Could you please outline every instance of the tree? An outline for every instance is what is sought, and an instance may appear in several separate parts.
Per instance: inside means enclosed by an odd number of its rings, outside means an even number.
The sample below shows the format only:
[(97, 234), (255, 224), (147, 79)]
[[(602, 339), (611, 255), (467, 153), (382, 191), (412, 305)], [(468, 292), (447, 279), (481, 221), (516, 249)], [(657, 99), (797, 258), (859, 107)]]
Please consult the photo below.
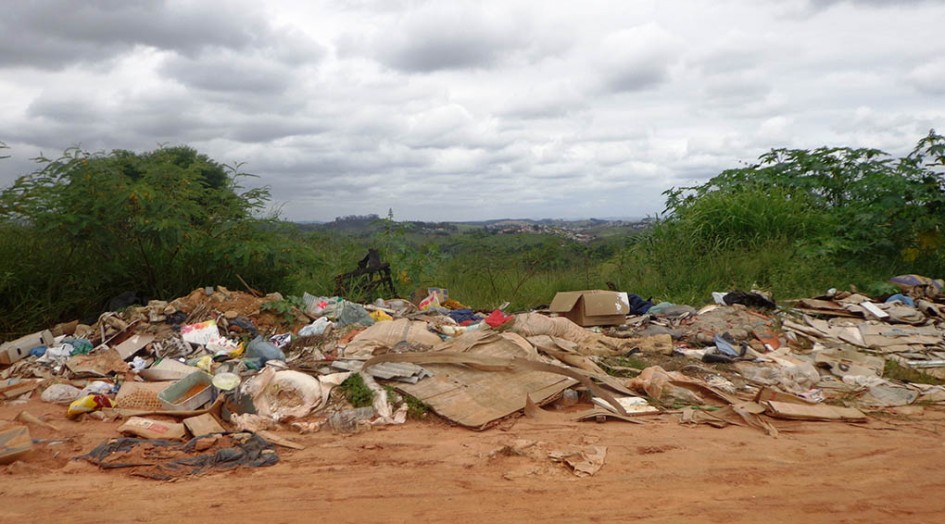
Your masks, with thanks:
[(17, 261), (6, 261), (8, 284), (19, 291), (16, 299), (11, 287), (2, 301), (31, 300), (78, 315), (87, 314), (89, 306), (125, 290), (134, 290), (155, 298), (172, 298), (204, 284), (238, 285), (237, 273), (261, 287), (277, 282), (290, 265), (279, 261), (292, 254), (286, 237), (274, 234), (275, 217), (262, 217), (270, 198), (268, 188), (244, 188), (241, 183), (247, 175), (235, 167), (220, 164), (189, 147), (179, 145), (143, 153), (118, 150), (107, 153), (89, 153), (74, 147), (57, 159), (39, 158), (39, 170), (21, 177), (0, 194), (0, 232), (10, 238), (15, 235), (20, 246)]
[[(931, 130), (908, 156), (896, 159), (879, 149), (838, 147), (823, 147), (812, 150), (774, 149), (760, 157), (758, 162), (741, 168), (727, 170), (699, 186), (675, 188), (665, 192), (670, 219), (680, 223), (694, 222), (697, 229), (719, 233), (716, 239), (750, 238), (754, 235), (786, 234), (836, 255), (917, 258), (936, 250), (942, 245), (945, 222), (945, 184), (942, 173), (945, 166), (945, 138)], [(728, 229), (718, 227), (741, 215), (743, 221), (736, 227)], [(766, 227), (764, 219), (779, 212), (776, 227)], [(748, 202), (758, 204), (751, 214), (744, 212)], [(820, 231), (814, 238), (810, 236), (812, 226)], [(705, 212), (711, 208), (720, 212), (713, 214)]]

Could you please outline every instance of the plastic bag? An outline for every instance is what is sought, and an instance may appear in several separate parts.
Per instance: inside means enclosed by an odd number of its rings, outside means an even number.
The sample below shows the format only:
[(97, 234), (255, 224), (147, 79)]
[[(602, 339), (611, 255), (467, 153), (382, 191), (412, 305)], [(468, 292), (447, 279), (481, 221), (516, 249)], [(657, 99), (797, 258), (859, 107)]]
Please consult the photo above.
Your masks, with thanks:
[(256, 336), (248, 345), (245, 352), (245, 358), (249, 360), (258, 360), (260, 368), (269, 360), (285, 361), (285, 355), (280, 349), (264, 339), (260, 336)]
[(238, 342), (229, 339), (221, 336), (214, 337), (211, 337), (206, 345), (206, 349), (215, 356), (220, 356), (225, 355), (231, 357), (237, 357), (241, 353), (243, 349)]
[(301, 418), (306, 416), (314, 409), (322, 403), (322, 388), (319, 380), (305, 373), (288, 370), (278, 372), (268, 367), (248, 381), (245, 385), (244, 391), (252, 396), (258, 415), (278, 421)]
[(820, 375), (816, 368), (809, 362), (796, 365), (780, 366), (766, 366), (747, 364), (737, 366), (738, 371), (745, 379), (758, 384), (779, 387), (786, 392), (798, 394), (805, 392), (814, 387), (820, 381)]
[(305, 293), (303, 296), (303, 301), (306, 306), (307, 311), (312, 314), (318, 316), (324, 316), (333, 319), (337, 318), (341, 313), (345, 301), (340, 297), (318, 297)]
[(185, 325), (181, 327), (181, 335), (183, 340), (188, 343), (205, 346), (209, 343), (211, 339), (220, 337), (219, 331), (215, 320), (211, 319), (201, 323)]
[(376, 310), (370, 313), (371, 318), (376, 322), (387, 321), (392, 321), (394, 318), (387, 313), (381, 310)]
[(41, 400), (45, 402), (61, 404), (68, 404), (80, 397), (81, 391), (80, 389), (70, 385), (64, 384), (54, 384), (45, 389), (41, 396)]
[(67, 409), (67, 417), (75, 417), (83, 413), (87, 413), (99, 410), (108, 407), (112, 407), (111, 399), (103, 395), (87, 395), (72, 402)]
[(85, 386), (81, 391), (79, 396), (96, 395), (105, 395), (111, 393), (114, 387), (112, 383), (101, 381), (95, 381)]
[(337, 319), (338, 325), (345, 326), (355, 324), (360, 324), (366, 326), (370, 326), (375, 323), (365, 308), (359, 304), (345, 301), (343, 304), (342, 309)]
[(441, 307), (438, 294), (434, 293), (431, 293), (417, 305), (420, 311), (427, 311), (433, 309), (437, 309)]
[(325, 317), (320, 317), (312, 323), (301, 328), (297, 334), (301, 337), (305, 337), (322, 335), (332, 323)]
[(493, 328), (497, 328), (515, 320), (515, 316), (506, 315), (503, 311), (496, 309), (489, 314), (485, 319), (484, 322)]

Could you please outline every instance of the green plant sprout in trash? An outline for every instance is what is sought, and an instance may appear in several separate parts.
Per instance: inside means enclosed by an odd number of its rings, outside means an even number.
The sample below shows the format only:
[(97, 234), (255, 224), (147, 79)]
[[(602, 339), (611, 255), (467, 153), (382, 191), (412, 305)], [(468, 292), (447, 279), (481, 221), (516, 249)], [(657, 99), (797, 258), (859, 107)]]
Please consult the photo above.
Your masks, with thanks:
[(264, 303), (260, 307), (261, 310), (271, 312), (281, 317), (285, 324), (290, 324), (294, 322), (304, 307), (304, 303), (300, 296), (288, 296), (287, 298)]
[(361, 375), (357, 373), (354, 373), (341, 383), (340, 387), (349, 403), (355, 408), (371, 406), (374, 399), (374, 393), (365, 383)]

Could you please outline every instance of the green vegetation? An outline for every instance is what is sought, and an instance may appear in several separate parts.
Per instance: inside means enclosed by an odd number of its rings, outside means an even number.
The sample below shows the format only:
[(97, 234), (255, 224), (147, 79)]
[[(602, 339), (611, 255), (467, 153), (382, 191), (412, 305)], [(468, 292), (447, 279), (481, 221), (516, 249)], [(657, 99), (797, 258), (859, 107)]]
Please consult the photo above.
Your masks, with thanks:
[(293, 246), (290, 235), (279, 233), (286, 227), (272, 217), (262, 216), (270, 197), (266, 188), (246, 189), (240, 184), (247, 177), (237, 168), (218, 164), (188, 147), (172, 147), (141, 154), (123, 151), (95, 155), (73, 148), (57, 159), (39, 158), (40, 170), (20, 178), (0, 195), (0, 249), (5, 255), (0, 262), (0, 332), (5, 334), (46, 325), (65, 318), (94, 318), (109, 298), (127, 290), (158, 299), (180, 296), (199, 286), (218, 284), (239, 287), (238, 275), (265, 289), (282, 284), (294, 268), (304, 263), (308, 253)]
[[(711, 291), (756, 288), (772, 291), (777, 298), (792, 298), (853, 285), (868, 293), (884, 293), (888, 277), (906, 272), (945, 277), (945, 138), (932, 131), (901, 159), (866, 148), (776, 149), (760, 157), (757, 163), (725, 171), (701, 185), (666, 190), (666, 212), (644, 230), (592, 220), (581, 226), (592, 238), (572, 234), (551, 222), (530, 225), (399, 222), (392, 216), (348, 216), (324, 226), (286, 223), (268, 211), (270, 197), (267, 188), (248, 188), (240, 166), (224, 166), (187, 147), (170, 147), (142, 153), (117, 150), (106, 154), (70, 149), (59, 159), (38, 158), (39, 170), (22, 177), (0, 193), (0, 279), (0, 340), (65, 320), (94, 320), (110, 298), (128, 290), (153, 299), (172, 299), (209, 284), (241, 289), (244, 281), (256, 289), (280, 292), (291, 298), (268, 307), (287, 318), (299, 304), (290, 297), (303, 294), (334, 295), (336, 275), (353, 270), (368, 248), (376, 248), (391, 266), (396, 293), (404, 298), (430, 286), (449, 288), (450, 296), (473, 308), (490, 309), (508, 301), (513, 311), (547, 304), (558, 290), (606, 287), (611, 282), (616, 288), (659, 300), (699, 305), (708, 301)], [(347, 299), (367, 302), (378, 297), (356, 292)]]
[(667, 218), (631, 243), (619, 272), (623, 288), (689, 303), (699, 303), (713, 290), (756, 287), (772, 290), (782, 297), (812, 294), (830, 287), (855, 284), (863, 291), (879, 290), (890, 276), (902, 273), (941, 275), (945, 266), (945, 183), (941, 174), (945, 163), (945, 138), (930, 131), (908, 156), (896, 159), (876, 149), (820, 148), (812, 151), (776, 149), (762, 156), (757, 164), (726, 171), (699, 186), (667, 190)]
[(945, 385), (945, 380), (936, 377), (922, 371), (901, 365), (896, 361), (891, 359), (887, 359), (884, 366), (883, 377), (893, 380), (897, 380), (908, 383), (939, 385)]
[(291, 325), (301, 313), (301, 311), (304, 307), (304, 303), (301, 297), (293, 296), (289, 296), (281, 300), (276, 300), (264, 303), (259, 307), (263, 311), (268, 311), (280, 316), (285, 324)]
[(374, 400), (374, 393), (366, 384), (360, 374), (356, 373), (352, 373), (346, 380), (342, 382), (339, 386), (348, 402), (355, 408), (371, 406)]
[(415, 420), (424, 419), (431, 411), (431, 407), (427, 404), (412, 396), (407, 394), (398, 392), (395, 388), (386, 384), (381, 386), (386, 390), (389, 399), (394, 399), (391, 401), (395, 404), (402, 400), (407, 406), (407, 418)]

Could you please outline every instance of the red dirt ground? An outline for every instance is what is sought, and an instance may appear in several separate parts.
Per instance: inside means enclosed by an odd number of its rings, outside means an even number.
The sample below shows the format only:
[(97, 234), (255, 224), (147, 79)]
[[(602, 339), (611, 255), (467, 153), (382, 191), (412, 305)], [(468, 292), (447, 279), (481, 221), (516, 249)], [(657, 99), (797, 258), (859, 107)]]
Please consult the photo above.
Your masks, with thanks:
[[(218, 522), (533, 522), (771, 522), (945, 522), (945, 410), (929, 408), (909, 416), (885, 415), (859, 427), (841, 423), (777, 422), (781, 435), (775, 439), (749, 428), (684, 427), (671, 414), (649, 419), (647, 426), (622, 423), (541, 423), (523, 417), (480, 433), (435, 422), (408, 422), (405, 426), (378, 428), (354, 436), (336, 436), (328, 430), (308, 435), (281, 434), (308, 446), (300, 452), (279, 448), (281, 462), (274, 467), (204, 475), (169, 483), (131, 477), (120, 471), (103, 472), (86, 463), (69, 460), (117, 434), (118, 421), (67, 421), (62, 407), (33, 400), (27, 404), (0, 406), (0, 426), (24, 409), (61, 427), (62, 432), (30, 427), (34, 439), (72, 437), (73, 441), (58, 445), (40, 444), (24, 461), (0, 467), (0, 522)], [(588, 444), (608, 447), (605, 465), (594, 477), (578, 478), (545, 458), (549, 450)], [(523, 455), (498, 451), (521, 440), (538, 442)]]

